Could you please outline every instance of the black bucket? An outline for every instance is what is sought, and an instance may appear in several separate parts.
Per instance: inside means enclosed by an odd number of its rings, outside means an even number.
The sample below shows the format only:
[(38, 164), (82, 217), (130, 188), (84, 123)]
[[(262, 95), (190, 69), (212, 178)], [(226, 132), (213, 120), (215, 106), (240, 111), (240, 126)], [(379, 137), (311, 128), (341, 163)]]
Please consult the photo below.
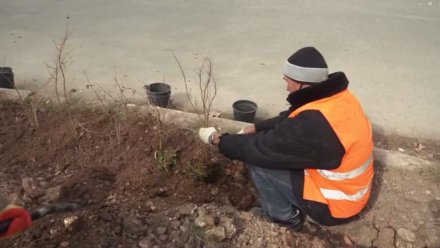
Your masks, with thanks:
[(245, 100), (240, 100), (233, 103), (233, 107), (234, 119), (238, 121), (253, 123), (255, 119), (256, 112), (258, 108), (257, 104), (251, 101)]
[(11, 89), (15, 88), (14, 77), (12, 70), (12, 68), (8, 67), (0, 67), (0, 88), (7, 88)]
[(151, 83), (153, 84), (143, 86), (145, 89), (150, 103), (156, 106), (163, 107), (168, 107), (170, 99), (171, 91), (171, 86), (165, 83)]

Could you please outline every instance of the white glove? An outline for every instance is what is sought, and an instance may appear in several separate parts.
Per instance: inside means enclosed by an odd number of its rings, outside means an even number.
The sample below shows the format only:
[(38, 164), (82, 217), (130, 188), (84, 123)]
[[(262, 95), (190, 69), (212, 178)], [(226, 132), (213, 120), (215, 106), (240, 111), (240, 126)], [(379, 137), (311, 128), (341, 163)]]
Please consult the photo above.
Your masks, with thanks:
[(199, 138), (206, 144), (212, 144), (213, 134), (217, 133), (217, 130), (213, 127), (209, 127), (205, 128), (200, 128), (199, 131)]

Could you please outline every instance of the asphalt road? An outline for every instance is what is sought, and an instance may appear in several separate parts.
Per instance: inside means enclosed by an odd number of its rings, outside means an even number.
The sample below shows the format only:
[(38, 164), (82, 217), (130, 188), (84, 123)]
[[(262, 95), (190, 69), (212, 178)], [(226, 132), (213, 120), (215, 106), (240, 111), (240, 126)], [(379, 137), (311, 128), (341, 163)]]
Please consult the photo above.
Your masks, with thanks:
[[(268, 0), (160, 0), (93, 1), (41, 0), (0, 0), (0, 66), (13, 66), (17, 87), (28, 89), (35, 89), (44, 84), (49, 76), (47, 65), (51, 63), (55, 54), (53, 41), (62, 36), (66, 25), (66, 16), (70, 16), (69, 27), (72, 34), (68, 42), (68, 49), (70, 61), (67, 72), (69, 86), (83, 92), (87, 92), (84, 70), (92, 81), (107, 87), (115, 87), (112, 78), (116, 70), (122, 84), (137, 90), (136, 98), (144, 98), (143, 85), (164, 80), (172, 86), (174, 102), (185, 104), (184, 88), (180, 72), (170, 52), (175, 51), (192, 83), (196, 80), (196, 71), (206, 55), (212, 58), (219, 89), (214, 108), (224, 112), (232, 112), (231, 105), (237, 99), (247, 99), (255, 101), (260, 107), (258, 117), (274, 115), (287, 107), (285, 100), (287, 94), (281, 73), (283, 62), (296, 50), (304, 46), (315, 46), (324, 54), (331, 71), (344, 71), (351, 82), (350, 87), (363, 104), (377, 130), (413, 137), (440, 139), (440, 112), (437, 108), (440, 104), (440, 1), (417, 1), (401, 0), (375, 1), (361, 0), (357, 1), (339, 0), (328, 1)], [(198, 88), (192, 84), (193, 94)]]

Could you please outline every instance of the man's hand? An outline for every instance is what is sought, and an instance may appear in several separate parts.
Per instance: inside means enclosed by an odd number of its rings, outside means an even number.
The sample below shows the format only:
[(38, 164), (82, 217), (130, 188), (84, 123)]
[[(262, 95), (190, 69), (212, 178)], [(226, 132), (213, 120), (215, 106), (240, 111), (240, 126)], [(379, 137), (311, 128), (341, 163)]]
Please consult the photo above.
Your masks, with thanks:
[(205, 128), (200, 128), (199, 131), (199, 138), (206, 144), (213, 144), (213, 142), (215, 134), (217, 134), (218, 137), (218, 133), (217, 130), (213, 127), (209, 127)]
[(11, 222), (6, 232), (4, 233), (0, 233), (0, 239), (2, 238), (9, 237), (15, 234), (22, 232), (30, 227), (32, 224), (31, 214), (26, 210), (23, 208), (13, 205), (8, 205), (5, 209), (0, 212), (0, 223), (1, 223), (6, 220), (11, 220)]
[(254, 126), (249, 126), (244, 128), (240, 130), (237, 134), (251, 134), (256, 132), (255, 126), (253, 125)]

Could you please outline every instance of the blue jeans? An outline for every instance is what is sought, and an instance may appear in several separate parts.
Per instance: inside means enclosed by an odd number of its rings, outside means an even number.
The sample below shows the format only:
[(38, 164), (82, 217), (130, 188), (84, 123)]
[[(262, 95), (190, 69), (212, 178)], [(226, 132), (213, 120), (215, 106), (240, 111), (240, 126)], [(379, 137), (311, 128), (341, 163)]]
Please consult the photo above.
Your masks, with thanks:
[(259, 194), (259, 201), (265, 214), (271, 219), (275, 221), (288, 222), (292, 221), (297, 213), (298, 207), (298, 200), (293, 196), (290, 174), (288, 170), (278, 170), (268, 169), (247, 164), (248, 169), (252, 178), (255, 187)]

